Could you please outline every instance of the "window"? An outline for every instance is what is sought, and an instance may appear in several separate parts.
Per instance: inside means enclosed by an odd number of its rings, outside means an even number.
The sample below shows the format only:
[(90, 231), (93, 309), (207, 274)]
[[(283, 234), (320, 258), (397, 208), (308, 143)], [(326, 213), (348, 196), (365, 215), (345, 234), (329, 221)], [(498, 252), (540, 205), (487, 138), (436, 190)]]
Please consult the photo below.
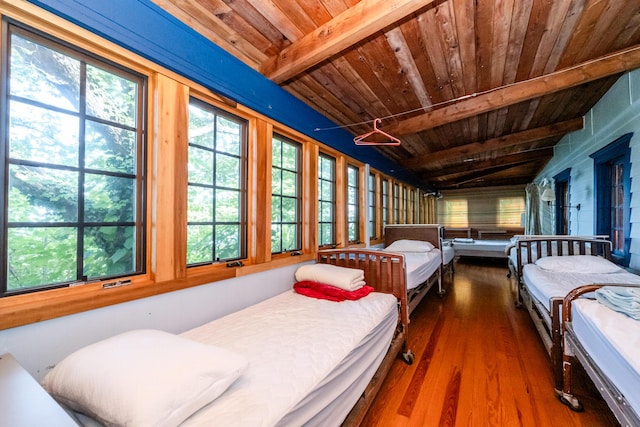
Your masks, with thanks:
[(524, 197), (520, 196), (514, 197), (502, 197), (498, 198), (498, 208), (497, 206), (498, 221), (497, 225), (500, 227), (504, 227), (508, 228), (519, 227), (521, 222), (521, 217), (525, 210), (525, 202)]
[(359, 170), (356, 166), (349, 165), (347, 168), (347, 217), (348, 239), (349, 243), (359, 243), (359, 213), (360, 209), (359, 202)]
[(393, 187), (393, 223), (395, 224), (399, 224), (400, 212), (399, 213), (400, 191), (399, 186), (396, 182)]
[(408, 190), (406, 186), (402, 186), (402, 209), (401, 213), (402, 219), (402, 223), (406, 224), (408, 222), (409, 214), (408, 194), (407, 192)]
[(382, 209), (383, 229), (388, 223), (388, 210), (389, 206), (388, 202), (389, 196), (389, 183), (387, 179), (383, 179), (382, 184)]
[(219, 261), (228, 261), (246, 257), (245, 170), (246, 125), (245, 121), (198, 100), (192, 99), (189, 106), (188, 196), (187, 235), (187, 265), (207, 264)]
[(555, 233), (559, 235), (568, 235), (570, 230), (570, 202), (569, 197), (570, 169), (567, 169), (562, 172), (554, 176), (555, 209)]
[(3, 25), (2, 78), (2, 104), (4, 112), (2, 131), (0, 173), (4, 180), (0, 194), (5, 203), (0, 214), (3, 273), (0, 285), (2, 295), (6, 295), (66, 285), (74, 282), (121, 277), (144, 273), (145, 245), (145, 97), (146, 81), (142, 76), (6, 20)]
[(376, 178), (375, 174), (369, 174), (368, 190), (369, 196), (368, 200), (369, 212), (369, 234), (371, 239), (377, 239), (377, 229), (376, 225), (377, 219), (377, 215), (376, 194), (377, 196), (376, 187)]
[(302, 233), (301, 204), (301, 145), (279, 135), (274, 135), (272, 142), (272, 202), (271, 237), (272, 253), (281, 253), (285, 251), (293, 251), (302, 249), (301, 237)]
[(441, 204), (442, 208), (438, 210), (438, 222), (445, 227), (460, 228), (464, 228), (468, 227), (468, 205), (466, 197), (465, 199), (456, 199), (444, 200)]
[(619, 138), (590, 156), (594, 159), (595, 173), (596, 227), (596, 235), (608, 235), (613, 244), (612, 253), (612, 259), (617, 263), (628, 267), (630, 256), (630, 154), (629, 143), (633, 134), (629, 133)]
[(318, 195), (319, 199), (318, 206), (319, 210), (318, 217), (318, 238), (319, 246), (326, 246), (335, 245), (335, 192), (336, 184), (335, 177), (336, 159), (321, 153), (318, 159)]

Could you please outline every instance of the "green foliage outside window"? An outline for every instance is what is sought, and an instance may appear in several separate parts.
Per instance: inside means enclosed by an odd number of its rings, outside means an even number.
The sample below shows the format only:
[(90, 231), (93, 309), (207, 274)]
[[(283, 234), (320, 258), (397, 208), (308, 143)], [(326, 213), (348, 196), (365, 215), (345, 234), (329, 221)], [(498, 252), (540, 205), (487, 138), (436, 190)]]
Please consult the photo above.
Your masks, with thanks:
[(7, 192), (4, 216), (2, 243), (7, 248), (6, 279), (2, 290), (10, 292), (57, 285), (76, 281), (127, 275), (141, 271), (140, 258), (142, 225), (140, 183), (143, 179), (138, 156), (142, 151), (138, 116), (145, 82), (136, 75), (96, 61), (80, 53), (72, 53), (56, 46), (55, 42), (40, 38), (10, 24), (8, 51), (3, 51), (3, 60), (8, 62), (8, 92), (3, 93), (8, 109), (8, 124), (4, 128), (3, 138), (8, 147), (8, 157), (3, 157), (8, 178), (3, 187)]
[(214, 108), (204, 103), (193, 100), (189, 107), (189, 138), (187, 238), (187, 264), (192, 265), (237, 259), (245, 256), (244, 215), (244, 167), (245, 123), (239, 119), (222, 114)]

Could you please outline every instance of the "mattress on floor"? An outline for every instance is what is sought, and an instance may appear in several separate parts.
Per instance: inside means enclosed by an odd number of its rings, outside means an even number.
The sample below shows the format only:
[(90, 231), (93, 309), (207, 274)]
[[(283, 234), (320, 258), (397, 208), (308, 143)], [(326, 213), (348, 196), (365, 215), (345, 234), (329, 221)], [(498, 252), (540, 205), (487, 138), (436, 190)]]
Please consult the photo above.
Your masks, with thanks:
[(231, 425), (235, 426), (314, 425), (339, 425), (359, 398), (388, 349), (397, 325), (397, 300), (393, 295), (374, 292), (359, 300), (338, 302), (310, 298), (289, 291), (265, 301), (186, 332), (181, 335), (202, 342), (220, 346), (242, 354), (249, 360), (249, 366), (239, 379), (221, 396), (185, 421), (184, 426)]
[(405, 262), (406, 285), (408, 290), (416, 288), (432, 276), (442, 264), (442, 255), (440, 249), (434, 249), (427, 252), (404, 252)]
[(640, 322), (620, 313), (614, 311), (594, 300), (583, 298), (572, 302), (572, 324), (575, 335), (591, 358), (603, 373), (625, 397), (636, 414), (640, 414)]
[(551, 311), (549, 299), (558, 297), (563, 298), (572, 290), (580, 286), (596, 283), (607, 283), (640, 284), (640, 276), (631, 273), (621, 269), (612, 273), (591, 273), (587, 274), (566, 272), (559, 272), (546, 270), (535, 264), (528, 264), (523, 266), (523, 282), (528, 291), (534, 298), (543, 303), (547, 310)]

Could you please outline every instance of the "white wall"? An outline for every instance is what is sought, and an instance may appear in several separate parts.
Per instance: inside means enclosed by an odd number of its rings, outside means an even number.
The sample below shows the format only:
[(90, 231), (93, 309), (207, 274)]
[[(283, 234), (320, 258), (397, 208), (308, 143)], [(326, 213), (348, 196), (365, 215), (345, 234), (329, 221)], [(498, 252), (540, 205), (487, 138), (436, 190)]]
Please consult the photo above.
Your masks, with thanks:
[(640, 206), (640, 70), (635, 70), (622, 76), (600, 101), (585, 116), (585, 125), (583, 129), (567, 135), (556, 145), (554, 157), (541, 172), (534, 182), (540, 183), (545, 177), (552, 181), (552, 177), (566, 169), (571, 167), (570, 192), (570, 205), (581, 204), (581, 210), (570, 209), (570, 234), (575, 235), (595, 234), (594, 164), (589, 155), (604, 147), (626, 133), (634, 132), (630, 142), (631, 152), (631, 252), (630, 268), (640, 268), (640, 209), (636, 209)]
[(152, 328), (179, 333), (282, 292), (291, 288), (294, 282), (294, 275), (298, 265), (294, 265), (259, 273), (133, 301), (51, 320), (0, 331), (0, 354), (11, 352), (26, 370), (39, 380), (45, 375), (50, 367), (78, 348), (124, 331), (141, 328)]

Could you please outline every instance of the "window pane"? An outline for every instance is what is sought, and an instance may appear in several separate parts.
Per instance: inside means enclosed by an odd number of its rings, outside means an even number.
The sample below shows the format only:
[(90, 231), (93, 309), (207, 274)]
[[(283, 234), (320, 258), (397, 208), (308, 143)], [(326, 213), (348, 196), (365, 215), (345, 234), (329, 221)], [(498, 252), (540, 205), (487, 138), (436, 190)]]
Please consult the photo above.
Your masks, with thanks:
[(9, 134), (10, 158), (33, 161), (50, 164), (72, 166), (78, 166), (79, 140), (79, 119), (73, 116), (27, 105), (19, 102), (10, 102), (10, 129)]
[(85, 220), (89, 222), (133, 222), (135, 218), (135, 180), (131, 179), (103, 175), (87, 174), (85, 178)]
[(188, 174), (188, 179), (190, 183), (212, 185), (213, 183), (213, 152), (190, 146), (188, 153), (189, 157)]
[(278, 253), (283, 251), (282, 244), (283, 244), (282, 239), (282, 225), (279, 223), (272, 223), (271, 227), (272, 245), (272, 253)]
[(297, 220), (297, 200), (292, 198), (282, 198), (282, 221), (284, 222), (295, 223)]
[(224, 117), (218, 116), (216, 139), (216, 151), (231, 154), (236, 156), (240, 156), (240, 150), (242, 135), (242, 126), (238, 123)]
[(272, 196), (272, 223), (278, 223), (282, 222), (282, 208), (281, 210), (282, 197), (273, 195), (275, 196)]
[(51, 106), (78, 112), (80, 100), (80, 61), (16, 34), (11, 35), (11, 68), (10, 91), (12, 96), (19, 96)]
[(294, 224), (283, 224), (282, 227), (282, 242), (283, 248), (281, 249), (288, 250), (292, 250), (299, 249), (297, 245), (298, 240), (297, 231), (297, 226)]
[(239, 158), (220, 154), (216, 154), (216, 185), (222, 187), (233, 188), (240, 189), (240, 162)]
[(188, 191), (188, 222), (211, 222), (213, 217), (213, 189), (204, 187), (193, 186), (189, 186)]
[(119, 275), (126, 273), (133, 273), (135, 268), (135, 228), (131, 226), (104, 226), (100, 227), (87, 227), (85, 230), (84, 253), (84, 270), (87, 276), (92, 277), (101, 277)]
[(9, 165), (9, 195), (8, 214), (9, 222), (31, 222), (35, 223), (44, 222), (75, 222), (78, 218), (78, 173), (58, 170), (42, 167), (36, 167)]
[(18, 227), (9, 229), (7, 235), (8, 262), (7, 283), (7, 289), (11, 291), (26, 289), (46, 284), (54, 284), (72, 281), (76, 279), (77, 257), (76, 253), (77, 243), (77, 229), (70, 227), (46, 227), (34, 228)]
[(88, 64), (86, 69), (87, 77), (87, 105), (86, 103), (87, 114), (109, 121), (131, 127), (135, 126), (136, 120), (136, 98), (137, 92), (136, 83), (111, 72), (92, 65)]
[(216, 207), (215, 214), (215, 218), (217, 222), (239, 222), (240, 218), (240, 194), (236, 191), (217, 190), (215, 194), (215, 203)]
[(102, 171), (117, 172), (131, 174), (135, 174), (135, 160), (136, 138), (135, 132), (113, 126), (87, 121), (86, 125), (85, 148), (85, 167)]
[(187, 263), (190, 264), (207, 263), (213, 262), (213, 226), (207, 225), (189, 225), (187, 228)]
[[(189, 133), (188, 140), (190, 145), (196, 145), (207, 148), (213, 149), (214, 145), (214, 122), (215, 116), (213, 113), (201, 108), (199, 108), (191, 104), (189, 107)], [(191, 156), (189, 160), (191, 161)]]
[(239, 234), (240, 228), (236, 225), (217, 225), (215, 228), (215, 250), (218, 259), (234, 259), (240, 257), (240, 238)]

